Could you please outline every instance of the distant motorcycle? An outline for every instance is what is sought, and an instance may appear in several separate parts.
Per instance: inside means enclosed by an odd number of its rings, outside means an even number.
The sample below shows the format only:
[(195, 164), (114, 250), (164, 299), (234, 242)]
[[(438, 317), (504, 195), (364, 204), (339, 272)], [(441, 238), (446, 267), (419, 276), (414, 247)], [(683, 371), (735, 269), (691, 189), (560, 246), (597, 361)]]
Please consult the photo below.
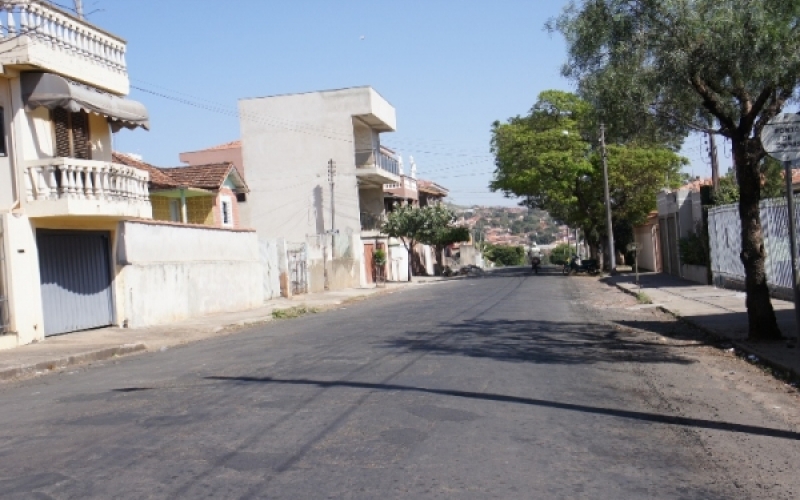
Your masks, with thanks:
[(533, 270), (535, 274), (537, 274), (541, 264), (541, 260), (539, 256), (535, 256), (531, 258), (531, 262), (532, 270)]
[(589, 260), (589, 259), (581, 261), (577, 256), (573, 256), (569, 261), (564, 263), (562, 270), (563, 275), (568, 275), (574, 272), (576, 274), (584, 272), (590, 275), (597, 275), (599, 271), (596, 260)]

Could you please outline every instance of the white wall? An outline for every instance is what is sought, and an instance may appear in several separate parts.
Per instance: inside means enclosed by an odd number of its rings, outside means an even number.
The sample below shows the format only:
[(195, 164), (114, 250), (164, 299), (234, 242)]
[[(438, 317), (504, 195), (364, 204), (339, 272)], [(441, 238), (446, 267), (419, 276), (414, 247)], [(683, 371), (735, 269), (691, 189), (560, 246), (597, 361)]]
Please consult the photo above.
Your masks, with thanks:
[(34, 228), (29, 218), (21, 214), (2, 214), (3, 237), (2, 241), (5, 257), (5, 278), (6, 290), (9, 300), (9, 310), (11, 319), (10, 332), (17, 332), (11, 342), (0, 342), (0, 348), (14, 347), (44, 339), (43, 313), (41, 297), (38, 257)]
[(116, 257), (122, 268), (120, 275), (124, 306), (122, 321), (133, 327), (161, 324), (213, 313), (248, 309), (260, 306), (264, 300), (264, 275), (258, 239), (254, 232), (178, 226), (166, 224), (135, 222), (121, 222)]

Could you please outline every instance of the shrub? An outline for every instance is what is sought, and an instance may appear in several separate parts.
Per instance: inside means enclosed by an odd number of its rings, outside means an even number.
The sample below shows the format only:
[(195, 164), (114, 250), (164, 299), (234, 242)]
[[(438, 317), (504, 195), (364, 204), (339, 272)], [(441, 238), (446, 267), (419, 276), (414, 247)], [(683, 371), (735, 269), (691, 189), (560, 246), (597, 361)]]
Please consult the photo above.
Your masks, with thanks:
[(693, 233), (679, 240), (679, 252), (681, 263), (690, 265), (707, 266), (707, 252), (705, 242), (701, 234)]
[(562, 265), (568, 261), (573, 253), (573, 248), (569, 244), (563, 243), (556, 246), (551, 252), (549, 256), (550, 263), (556, 265)]

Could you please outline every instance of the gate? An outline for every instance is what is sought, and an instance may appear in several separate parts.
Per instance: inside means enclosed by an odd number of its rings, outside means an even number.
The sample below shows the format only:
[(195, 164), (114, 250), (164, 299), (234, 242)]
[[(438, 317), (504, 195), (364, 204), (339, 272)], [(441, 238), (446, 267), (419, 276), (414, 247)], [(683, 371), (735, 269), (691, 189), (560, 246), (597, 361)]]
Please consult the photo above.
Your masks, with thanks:
[(291, 278), (292, 295), (308, 293), (307, 267), (306, 249), (304, 243), (287, 249), (287, 253), (288, 265)]
[(93, 232), (45, 231), (39, 230), (36, 235), (38, 251), (44, 319), (44, 336), (52, 335), (106, 326), (113, 324), (113, 309), (109, 254), (109, 237), (107, 233)]

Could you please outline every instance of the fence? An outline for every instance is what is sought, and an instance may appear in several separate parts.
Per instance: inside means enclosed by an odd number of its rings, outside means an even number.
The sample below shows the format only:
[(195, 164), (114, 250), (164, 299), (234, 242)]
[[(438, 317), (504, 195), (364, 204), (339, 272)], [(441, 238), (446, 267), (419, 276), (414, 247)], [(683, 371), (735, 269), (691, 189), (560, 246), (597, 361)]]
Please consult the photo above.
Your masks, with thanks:
[[(744, 267), (740, 259), (741, 247), (741, 225), (737, 205), (726, 205), (709, 210), (708, 219), (711, 265), (714, 283), (719, 286), (741, 286), (745, 281)], [(787, 299), (792, 299), (792, 275), (788, 228), (788, 213), (785, 199), (771, 199), (760, 202), (760, 213), (766, 258), (765, 267), (768, 285), (774, 294)], [(795, 196), (795, 215), (800, 221), (800, 196)]]

